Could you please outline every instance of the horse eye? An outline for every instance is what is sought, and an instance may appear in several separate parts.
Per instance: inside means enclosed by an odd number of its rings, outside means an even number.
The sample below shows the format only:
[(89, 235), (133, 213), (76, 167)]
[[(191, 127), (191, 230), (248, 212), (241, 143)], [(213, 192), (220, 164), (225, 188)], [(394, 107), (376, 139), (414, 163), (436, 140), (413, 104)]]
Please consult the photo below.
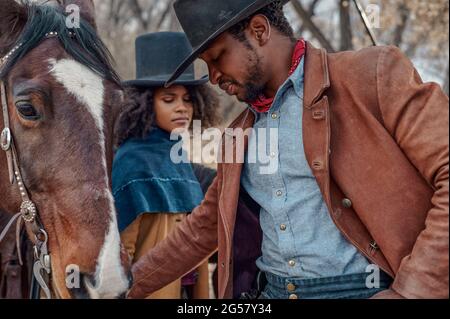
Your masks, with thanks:
[(17, 110), (20, 116), (27, 120), (34, 121), (35, 121), (39, 120), (41, 116), (35, 108), (35, 107), (28, 103), (21, 103), (16, 105)]

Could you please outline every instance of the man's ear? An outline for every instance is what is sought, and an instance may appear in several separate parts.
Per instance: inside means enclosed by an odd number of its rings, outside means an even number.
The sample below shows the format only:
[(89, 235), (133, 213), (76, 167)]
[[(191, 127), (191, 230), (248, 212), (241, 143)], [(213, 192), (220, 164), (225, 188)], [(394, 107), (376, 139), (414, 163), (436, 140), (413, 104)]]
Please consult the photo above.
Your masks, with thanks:
[(0, 57), (2, 57), (8, 53), (11, 50), (23, 29), (27, 21), (27, 14), (28, 10), (26, 6), (20, 1), (12, 0), (0, 0)]
[(68, 13), (71, 13), (73, 9), (69, 6), (73, 6), (73, 5), (77, 6), (81, 17), (85, 20), (96, 30), (97, 28), (96, 24), (95, 7), (93, 0), (60, 0), (62, 3), (64, 11)]
[(269, 21), (266, 16), (262, 15), (263, 14), (259, 14), (257, 15), (256, 15), (250, 20), (248, 28), (251, 37), (255, 39), (261, 45), (263, 45), (267, 43), (271, 36), (271, 26)]

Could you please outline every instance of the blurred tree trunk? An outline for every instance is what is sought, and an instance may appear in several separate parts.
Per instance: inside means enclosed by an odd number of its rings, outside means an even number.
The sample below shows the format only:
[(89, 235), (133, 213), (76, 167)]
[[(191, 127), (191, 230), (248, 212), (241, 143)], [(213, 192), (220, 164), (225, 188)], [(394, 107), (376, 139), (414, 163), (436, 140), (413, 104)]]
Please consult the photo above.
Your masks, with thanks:
[(394, 38), (392, 42), (395, 46), (400, 47), (403, 42), (403, 36), (406, 29), (409, 18), (411, 13), (409, 9), (404, 5), (400, 5), (399, 9), (400, 21), (399, 25), (396, 28), (393, 34)]
[(448, 96), (449, 94), (449, 80), (450, 64), (447, 68), (446, 77), (444, 84), (444, 90)]
[(342, 51), (353, 50), (353, 44), (352, 40), (353, 38), (351, 22), (350, 9), (350, 2), (347, 0), (340, 0), (339, 13), (340, 11), (340, 33), (341, 37), (340, 50)]

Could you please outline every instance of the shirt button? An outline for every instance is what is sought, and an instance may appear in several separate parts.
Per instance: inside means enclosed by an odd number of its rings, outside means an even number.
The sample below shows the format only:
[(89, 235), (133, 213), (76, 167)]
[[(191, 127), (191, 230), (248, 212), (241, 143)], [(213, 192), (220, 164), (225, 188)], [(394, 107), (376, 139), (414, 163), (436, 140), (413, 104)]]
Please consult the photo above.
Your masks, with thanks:
[(278, 119), (278, 114), (277, 113), (274, 113), (271, 115), (272, 119), (276, 120), (274, 119)]
[(277, 196), (280, 197), (284, 194), (283, 193), (281, 190), (278, 190), (276, 193)]
[(290, 283), (287, 285), (287, 290), (290, 292), (294, 292), (296, 288), (296, 286), (294, 284)]
[(352, 201), (350, 199), (346, 198), (342, 200), (342, 203), (343, 207), (347, 208), (351, 208), (352, 206)]
[(293, 260), (290, 260), (289, 262), (289, 266), (294, 267), (296, 264), (297, 263)]
[(298, 299), (298, 296), (295, 294), (291, 294), (289, 297), (289, 299), (294, 300)]
[(275, 152), (271, 152), (270, 155), (272, 158), (275, 158), (277, 154)]
[(285, 231), (287, 228), (288, 227), (284, 224), (283, 223), (280, 227), (281, 231)]

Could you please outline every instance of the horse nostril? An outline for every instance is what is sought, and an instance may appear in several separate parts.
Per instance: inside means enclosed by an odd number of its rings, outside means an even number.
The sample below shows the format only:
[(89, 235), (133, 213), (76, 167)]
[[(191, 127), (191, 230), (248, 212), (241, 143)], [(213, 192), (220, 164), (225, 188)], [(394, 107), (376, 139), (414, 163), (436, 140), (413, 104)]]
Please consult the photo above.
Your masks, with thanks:
[(125, 292), (123, 293), (116, 298), (118, 299), (126, 299), (127, 297), (127, 292)]
[(95, 281), (91, 275), (84, 274), (80, 274), (80, 280), (79, 284), (81, 284), (77, 287), (74, 287), (70, 289), (71, 295), (76, 299), (91, 299), (91, 295), (90, 293), (95, 286)]
[(131, 289), (132, 286), (134, 281), (132, 271), (129, 271), (128, 273), (128, 277), (129, 287), (127, 288)]
[(82, 279), (83, 283), (88, 290), (88, 291), (93, 290), (95, 289), (96, 285), (96, 281), (94, 277), (95, 276), (89, 275), (84, 274), (83, 276), (82, 274)]
[[(133, 277), (131, 271), (125, 273), (127, 281), (125, 287), (122, 285), (120, 286), (126, 288), (124, 292), (122, 287), (120, 290), (114, 287), (108, 286), (108, 291), (105, 291), (104, 287), (98, 287), (102, 285), (97, 281), (95, 276), (88, 274), (84, 273), (80, 274), (80, 287), (75, 288), (70, 290), (71, 294), (74, 299), (125, 299), (130, 288), (131, 288), (133, 281)], [(121, 284), (125, 284), (122, 281)], [(124, 279), (122, 276), (122, 280)]]

